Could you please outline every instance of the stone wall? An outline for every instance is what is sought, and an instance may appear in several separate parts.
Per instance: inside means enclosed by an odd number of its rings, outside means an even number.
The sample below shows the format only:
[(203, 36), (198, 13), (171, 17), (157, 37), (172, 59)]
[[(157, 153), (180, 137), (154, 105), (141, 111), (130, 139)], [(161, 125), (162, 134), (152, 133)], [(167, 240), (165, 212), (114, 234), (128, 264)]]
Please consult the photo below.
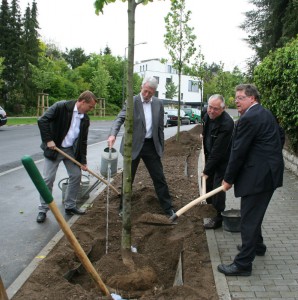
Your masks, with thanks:
[(286, 168), (290, 170), (297, 176), (298, 176), (298, 157), (289, 151), (285, 149), (283, 149), (283, 154), (285, 165)]

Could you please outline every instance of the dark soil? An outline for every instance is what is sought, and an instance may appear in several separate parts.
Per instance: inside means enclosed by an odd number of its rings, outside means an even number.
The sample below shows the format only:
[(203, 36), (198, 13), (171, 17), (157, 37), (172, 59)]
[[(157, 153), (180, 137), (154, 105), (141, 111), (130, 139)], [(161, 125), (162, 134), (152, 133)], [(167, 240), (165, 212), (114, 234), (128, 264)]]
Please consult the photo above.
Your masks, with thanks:
[[(121, 247), (122, 219), (118, 216), (119, 199), (111, 190), (108, 198), (106, 191), (100, 194), (87, 210), (87, 214), (79, 218), (77, 222), (72, 226), (72, 230), (109, 291), (120, 295), (125, 299), (167, 300), (208, 299), (217, 300), (218, 296), (216, 291), (205, 233), (203, 226), (203, 218), (214, 216), (214, 210), (208, 205), (198, 205), (192, 208), (179, 217), (176, 225), (170, 224), (164, 215), (157, 200), (151, 180), (145, 166), (141, 163), (139, 167), (133, 188), (132, 205), (132, 244), (136, 251), (131, 253), (134, 268), (130, 268), (122, 262)], [(106, 299), (99, 288), (84, 269), (80, 267), (80, 263), (67, 239), (64, 236), (51, 252), (40, 264), (23, 286), (13, 298), (13, 300), (72, 299)], [(199, 136), (202, 130), (199, 125), (189, 131), (180, 132), (180, 143), (174, 137), (166, 141), (163, 162), (165, 175), (170, 189), (176, 211), (199, 196), (198, 187), (198, 156), (201, 143)], [(121, 174), (117, 174), (112, 184), (120, 190), (121, 182)], [(183, 283), (176, 278), (177, 269), (181, 270)], [(108, 226), (107, 225), (107, 199), (109, 199)]]

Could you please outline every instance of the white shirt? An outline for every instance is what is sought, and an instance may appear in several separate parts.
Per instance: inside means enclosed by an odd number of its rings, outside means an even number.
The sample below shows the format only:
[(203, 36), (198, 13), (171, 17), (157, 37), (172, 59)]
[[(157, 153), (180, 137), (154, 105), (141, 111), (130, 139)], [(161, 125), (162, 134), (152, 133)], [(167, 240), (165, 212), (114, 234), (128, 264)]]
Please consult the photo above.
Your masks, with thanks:
[(147, 102), (145, 102), (141, 94), (141, 99), (143, 104), (143, 108), (145, 117), (146, 125), (146, 133), (145, 138), (152, 138), (152, 110), (151, 108), (152, 98)]
[(75, 104), (70, 127), (68, 132), (63, 141), (61, 146), (65, 148), (73, 146), (73, 145), (75, 141), (78, 137), (80, 132), (80, 124), (81, 120), (84, 116), (84, 114), (79, 114), (78, 112), (77, 105)]

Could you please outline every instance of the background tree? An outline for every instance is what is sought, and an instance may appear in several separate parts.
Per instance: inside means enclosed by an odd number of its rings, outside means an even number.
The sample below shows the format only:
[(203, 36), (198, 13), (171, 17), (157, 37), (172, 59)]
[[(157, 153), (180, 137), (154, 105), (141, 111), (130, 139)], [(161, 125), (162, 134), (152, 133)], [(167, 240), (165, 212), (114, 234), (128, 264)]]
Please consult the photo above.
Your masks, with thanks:
[(30, 65), (38, 65), (38, 58), (41, 51), (39, 44), (39, 36), (38, 31), (39, 27), (37, 19), (37, 6), (35, 1), (33, 1), (31, 10), (29, 5), (27, 6), (24, 18), (24, 22), (23, 47), (23, 75), (22, 88), (25, 100), (27, 105), (30, 106), (36, 105), (36, 90), (32, 82), (32, 75)]
[(4, 84), (4, 80), (2, 79), (2, 75), (4, 68), (4, 63), (3, 65), (4, 59), (3, 57), (0, 57), (0, 90), (3, 84)]
[[(171, 0), (171, 6), (170, 11), (165, 18), (166, 30), (165, 38), (164, 43), (169, 52), (173, 65), (173, 67), (177, 70), (178, 74), (178, 114), (180, 117), (181, 98), (181, 76), (184, 65), (189, 62), (190, 58), (195, 54), (196, 50), (194, 43), (196, 37), (193, 33), (193, 28), (188, 26), (189, 21), (191, 12), (185, 10), (185, 0)], [(180, 122), (180, 118), (179, 119), (177, 129), (177, 133), (176, 138), (179, 142)]]
[(166, 93), (165, 97), (168, 99), (172, 99), (177, 96), (178, 92), (178, 88), (174, 83), (172, 79), (172, 75), (170, 80), (167, 80), (165, 87), (166, 89)]
[(248, 33), (248, 36), (246, 40), (250, 46), (255, 52), (255, 56), (249, 60), (250, 74), (252, 74), (255, 66), (269, 54), (269, 52), (285, 45), (285, 43), (295, 38), (298, 32), (298, 4), (297, 0), (249, 0), (256, 8), (245, 13), (245, 19), (243, 23), (240, 27)]
[(10, 54), (11, 54), (10, 49), (10, 44), (12, 32), (11, 33), (12, 29), (10, 25), (11, 21), (11, 15), (9, 7), (7, 0), (2, 0), (0, 11), (0, 33), (1, 31), (0, 38), (0, 57), (4, 57), (4, 63), (3, 61), (4, 68), (2, 76), (3, 76), (4, 84), (1, 90), (1, 101), (4, 107), (6, 107), (8, 103), (7, 103), (9, 96), (9, 91), (12, 85), (13, 76), (11, 68), (11, 63), (13, 59)]
[(74, 69), (86, 62), (89, 58), (89, 56), (85, 54), (84, 50), (81, 48), (77, 48), (68, 50), (67, 47), (65, 53), (62, 54), (63, 58), (69, 63), (72, 68), (73, 69)]

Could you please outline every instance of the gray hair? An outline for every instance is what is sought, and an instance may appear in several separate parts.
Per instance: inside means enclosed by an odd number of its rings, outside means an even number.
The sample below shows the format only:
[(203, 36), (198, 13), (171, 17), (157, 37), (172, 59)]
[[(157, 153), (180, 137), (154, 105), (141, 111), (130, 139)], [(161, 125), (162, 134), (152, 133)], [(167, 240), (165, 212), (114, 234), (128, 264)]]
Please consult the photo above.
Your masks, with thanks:
[(221, 108), (224, 108), (225, 106), (225, 100), (223, 96), (219, 94), (215, 94), (211, 96), (210, 96), (208, 100), (208, 105), (210, 101), (216, 99), (220, 99), (221, 101), (221, 105), (220, 103)]
[(150, 85), (148, 86), (155, 89), (156, 90), (158, 86), (158, 82), (157, 79), (153, 76), (145, 78), (144, 78), (142, 83), (142, 87), (146, 84)]

